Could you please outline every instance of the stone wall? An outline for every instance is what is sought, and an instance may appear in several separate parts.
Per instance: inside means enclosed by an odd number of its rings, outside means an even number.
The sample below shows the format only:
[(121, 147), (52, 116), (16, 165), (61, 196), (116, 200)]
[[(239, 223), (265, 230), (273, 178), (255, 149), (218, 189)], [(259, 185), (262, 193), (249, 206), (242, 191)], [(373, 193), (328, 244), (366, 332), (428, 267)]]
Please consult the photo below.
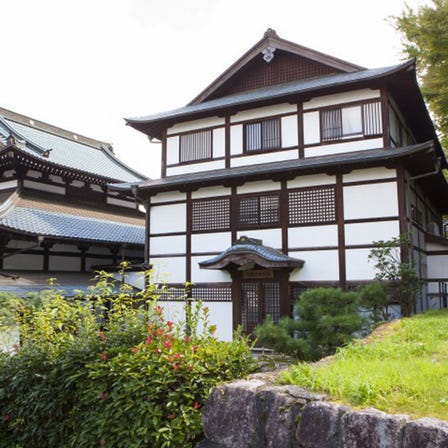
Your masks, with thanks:
[(261, 376), (225, 384), (214, 389), (203, 409), (202, 419), (206, 440), (196, 448), (379, 448), (448, 448), (448, 422), (430, 418), (412, 420), (406, 415), (390, 415), (374, 409), (367, 409), (359, 411), (327, 401), (325, 396), (311, 393), (297, 386), (283, 386), (275, 385), (266, 380)]

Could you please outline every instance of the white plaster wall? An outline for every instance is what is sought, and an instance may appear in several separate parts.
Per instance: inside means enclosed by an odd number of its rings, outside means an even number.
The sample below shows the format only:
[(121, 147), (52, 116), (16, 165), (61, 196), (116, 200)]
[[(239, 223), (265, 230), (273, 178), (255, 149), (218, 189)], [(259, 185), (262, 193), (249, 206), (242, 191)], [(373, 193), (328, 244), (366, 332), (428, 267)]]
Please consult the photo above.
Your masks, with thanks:
[(154, 282), (158, 283), (162, 282), (173, 283), (184, 283), (186, 280), (186, 262), (185, 257), (166, 257), (161, 258), (150, 258), (150, 262), (153, 267), (152, 271), (153, 273)]
[(324, 225), (320, 226), (294, 227), (288, 229), (288, 246), (291, 247), (301, 248), (312, 247), (338, 246), (338, 232), (337, 225)]
[(287, 150), (271, 152), (263, 154), (257, 154), (240, 157), (231, 159), (231, 167), (235, 167), (251, 165), (265, 163), (269, 163), (276, 162), (284, 160), (291, 160), (298, 159), (298, 152), (297, 148), (292, 150)]
[(397, 187), (396, 182), (388, 182), (368, 185), (346, 186), (343, 188), (344, 204), (344, 215), (345, 219), (356, 219), (380, 217), (393, 216), (398, 216), (398, 208)]
[(103, 187), (101, 185), (95, 184), (90, 184), (90, 188), (94, 191), (101, 192), (103, 192)]
[(348, 281), (363, 280), (370, 280), (374, 279), (376, 273), (374, 267), (374, 262), (368, 262), (368, 256), (370, 252), (370, 249), (346, 249), (346, 275)]
[[(126, 273), (125, 280), (125, 282), (141, 290), (143, 290), (145, 286), (144, 277), (144, 272), (142, 271), (140, 272), (130, 272)], [(116, 277), (120, 279), (122, 278), (120, 277)]]
[(150, 210), (150, 233), (186, 232), (186, 204), (173, 204), (171, 205), (152, 206)]
[(77, 246), (73, 245), (65, 244), (54, 244), (51, 249), (53, 251), (66, 251), (71, 252), (78, 253), (80, 252)]
[(185, 320), (185, 312), (184, 310), (185, 302), (181, 301), (158, 301), (158, 305), (160, 305), (163, 310), (163, 315), (164, 319), (175, 323), (184, 322)]
[(234, 125), (230, 127), (230, 152), (232, 156), (234, 155), (238, 155), (243, 153), (243, 127), (240, 123), (240, 125)]
[(169, 202), (182, 200), (186, 200), (186, 193), (182, 193), (177, 191), (173, 191), (171, 192), (165, 192), (159, 193), (151, 198), (151, 204), (154, 204), (162, 202)]
[(12, 176), (16, 174), (16, 172), (13, 168), (12, 170), (8, 170), (3, 173), (3, 177), (6, 178), (12, 177)]
[(81, 261), (79, 257), (52, 256), (49, 256), (49, 271), (80, 271), (81, 267)]
[(223, 128), (213, 129), (213, 156), (214, 158), (223, 157), (225, 156), (225, 129)]
[(28, 180), (24, 180), (23, 184), (25, 188), (35, 189), (48, 192), (65, 195), (65, 187), (56, 186)]
[(189, 174), (191, 173), (207, 171), (225, 168), (225, 160), (218, 160), (216, 161), (204, 162), (185, 165), (173, 167), (167, 167), (167, 176), (172, 176), (176, 175)]
[(43, 255), (38, 255), (18, 254), (7, 258), (4, 258), (3, 263), (3, 269), (8, 270), (16, 269), (21, 270), (43, 270)]
[(223, 270), (201, 269), (198, 263), (212, 258), (212, 256), (208, 255), (206, 256), (195, 256), (191, 258), (191, 279), (192, 283), (199, 283), (222, 282), (231, 282), (231, 277), (228, 272)]
[(279, 249), (282, 247), (282, 237), (280, 228), (273, 229), (249, 230), (243, 230), (238, 232), (237, 237), (238, 239), (242, 236), (246, 236), (250, 238), (261, 239), (263, 245), (274, 248)]
[(318, 110), (313, 112), (305, 113), (303, 115), (303, 121), (304, 143), (305, 145), (309, 144), (320, 143), (320, 125), (319, 114)]
[(336, 143), (316, 146), (309, 148), (305, 148), (305, 158), (320, 156), (325, 155), (329, 155), (341, 153), (353, 152), (362, 150), (375, 149), (384, 147), (382, 138), (377, 138), (373, 139), (370, 139)]
[(299, 176), (294, 179), (287, 182), (288, 189), (300, 188), (305, 187), (325, 185), (331, 185), (336, 183), (336, 177), (333, 175), (319, 174), (314, 175)]
[(428, 255), (427, 260), (428, 278), (448, 278), (448, 255)]
[(70, 182), (70, 185), (74, 187), (77, 187), (81, 188), (85, 186), (85, 182), (81, 181), (75, 179)]
[(304, 260), (305, 263), (301, 269), (295, 269), (290, 276), (290, 281), (339, 281), (339, 271), (338, 250), (323, 250), (321, 251), (310, 251), (290, 252), (288, 256)]
[(87, 253), (90, 254), (97, 254), (111, 255), (110, 249), (107, 247), (95, 246), (91, 246), (88, 251)]
[(193, 253), (199, 253), (203, 252), (206, 253), (215, 252), (220, 252), (226, 249), (231, 246), (231, 232), (218, 232), (216, 233), (209, 233), (193, 234), (191, 238), (191, 249)]
[(64, 183), (64, 181), (61, 176), (55, 175), (50, 175), (49, 178), (51, 181), (59, 183)]
[(107, 202), (108, 204), (120, 206), (128, 208), (135, 209), (136, 207), (136, 203), (119, 199), (118, 199), (107, 197)]
[(364, 89), (360, 89), (358, 90), (328, 95), (313, 98), (308, 101), (303, 103), (303, 109), (305, 110), (315, 108), (341, 104), (350, 102), (366, 100), (369, 99), (380, 98), (380, 90)]
[(375, 241), (383, 240), (384, 241), (389, 240), (399, 235), (399, 220), (395, 221), (390, 221), (367, 223), (361, 223), (345, 224), (345, 241), (346, 245), (352, 245), (371, 244)]
[(32, 170), (28, 170), (26, 174), (27, 177), (37, 178), (41, 177), (42, 173), (40, 171)]
[(169, 135), (182, 132), (186, 132), (194, 130), (223, 125), (225, 124), (225, 119), (221, 117), (211, 117), (209, 118), (205, 118), (198, 120), (194, 120), (176, 124), (167, 130), (167, 135)]
[(282, 147), (289, 147), (298, 146), (298, 120), (296, 114), (291, 116), (283, 117), (281, 119), (281, 135)]
[(229, 196), (231, 193), (231, 189), (223, 186), (213, 186), (211, 187), (201, 188), (196, 191), (192, 191), (192, 199), (206, 198), (220, 196)]
[(390, 178), (394, 178), (397, 176), (396, 169), (388, 169), (384, 167), (379, 167), (375, 168), (372, 168), (357, 170), (351, 172), (343, 175), (343, 182), (353, 182), (373, 180)]
[(231, 341), (233, 337), (233, 313), (232, 302), (210, 302), (204, 301), (202, 306), (208, 307), (209, 311), (209, 325), (216, 325), (216, 329), (215, 336), (218, 340), (227, 341)]
[(186, 236), (182, 235), (178, 236), (154, 237), (150, 237), (150, 251), (151, 255), (174, 254), (180, 254), (186, 252)]
[(7, 328), (2, 328), (0, 331), (0, 352), (10, 352), (10, 353), (14, 352), (14, 346), (20, 345), (20, 332), (17, 326), (12, 326), (12, 325)]
[(8, 243), (7, 247), (10, 248), (18, 249), (31, 248), (37, 244), (37, 243), (32, 241), (16, 240), (12, 240)]
[(280, 190), (281, 186), (280, 182), (275, 182), (271, 180), (262, 180), (264, 181), (247, 182), (243, 185), (237, 187), (237, 194), (241, 194), (252, 193), (267, 191)]
[(18, 184), (17, 180), (10, 180), (12, 181), (0, 182), (0, 190), (2, 190), (16, 188)]
[(252, 109), (239, 112), (231, 117), (231, 123), (241, 121), (250, 120), (284, 114), (290, 113), (297, 112), (297, 106), (285, 103), (286, 104), (281, 104), (265, 107)]
[(172, 164), (176, 164), (179, 163), (179, 136), (175, 136), (171, 137), (167, 137), (167, 144), (166, 148), (167, 154), (167, 163), (168, 165)]

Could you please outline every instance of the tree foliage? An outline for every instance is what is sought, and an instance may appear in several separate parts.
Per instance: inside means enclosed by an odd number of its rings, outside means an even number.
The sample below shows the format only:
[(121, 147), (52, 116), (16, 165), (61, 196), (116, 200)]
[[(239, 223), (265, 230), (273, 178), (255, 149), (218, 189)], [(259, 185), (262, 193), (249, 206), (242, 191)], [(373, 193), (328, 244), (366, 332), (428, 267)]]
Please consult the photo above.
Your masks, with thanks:
[(432, 0), (430, 4), (414, 10), (407, 6), (400, 16), (392, 18), (394, 25), (402, 36), (405, 56), (415, 57), (423, 94), (433, 113), (435, 121), (442, 138), (442, 143), (445, 148), (448, 142), (448, 0)]

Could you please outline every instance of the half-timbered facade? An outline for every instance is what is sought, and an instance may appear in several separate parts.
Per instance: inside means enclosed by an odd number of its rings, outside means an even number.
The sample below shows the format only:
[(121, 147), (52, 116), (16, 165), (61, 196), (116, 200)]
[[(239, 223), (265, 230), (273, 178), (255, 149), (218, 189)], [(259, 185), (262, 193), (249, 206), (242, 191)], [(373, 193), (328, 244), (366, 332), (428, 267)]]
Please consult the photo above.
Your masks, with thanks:
[(92, 277), (92, 270), (117, 264), (123, 259), (141, 263), (143, 259), (144, 235), (144, 216), (132, 199), (107, 189), (107, 184), (113, 182), (131, 182), (142, 181), (146, 178), (126, 166), (115, 157), (109, 144), (82, 136), (4, 109), (0, 109), (0, 290), (20, 294), (47, 288), (47, 278), (55, 277), (68, 294), (87, 288)]
[[(130, 126), (162, 142), (162, 178), (116, 186), (117, 191), (131, 191), (147, 208), (146, 256), (152, 267), (177, 289), (174, 297), (183, 297), (185, 281), (193, 284), (186, 292), (192, 299), (206, 301), (222, 338), (231, 338), (231, 330), (240, 324), (248, 332), (269, 313), (275, 320), (291, 311), (291, 302), (304, 289), (318, 285), (329, 285), (350, 288), (374, 278), (376, 272), (367, 258), (375, 240), (386, 240), (411, 231), (414, 239), (412, 253), (402, 253), (403, 259), (418, 256), (420, 275), (428, 281), (418, 305), (420, 310), (442, 304), (448, 275), (440, 260), (446, 259), (448, 246), (442, 236), (442, 216), (448, 210), (448, 188), (441, 171), (447, 164), (417, 84), (414, 61), (377, 69), (366, 69), (287, 41), (268, 29), (265, 36), (189, 104), (183, 108), (127, 121)], [(178, 300), (165, 304), (170, 311), (180, 307)]]

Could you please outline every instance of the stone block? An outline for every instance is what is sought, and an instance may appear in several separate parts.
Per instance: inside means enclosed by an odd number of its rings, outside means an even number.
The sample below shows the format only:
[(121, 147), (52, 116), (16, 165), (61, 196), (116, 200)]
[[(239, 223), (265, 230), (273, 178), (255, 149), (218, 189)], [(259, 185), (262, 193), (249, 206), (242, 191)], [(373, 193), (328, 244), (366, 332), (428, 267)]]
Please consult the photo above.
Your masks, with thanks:
[(443, 421), (432, 418), (423, 418), (418, 420), (408, 422), (404, 428), (404, 434), (402, 448), (448, 448), (448, 422)]

